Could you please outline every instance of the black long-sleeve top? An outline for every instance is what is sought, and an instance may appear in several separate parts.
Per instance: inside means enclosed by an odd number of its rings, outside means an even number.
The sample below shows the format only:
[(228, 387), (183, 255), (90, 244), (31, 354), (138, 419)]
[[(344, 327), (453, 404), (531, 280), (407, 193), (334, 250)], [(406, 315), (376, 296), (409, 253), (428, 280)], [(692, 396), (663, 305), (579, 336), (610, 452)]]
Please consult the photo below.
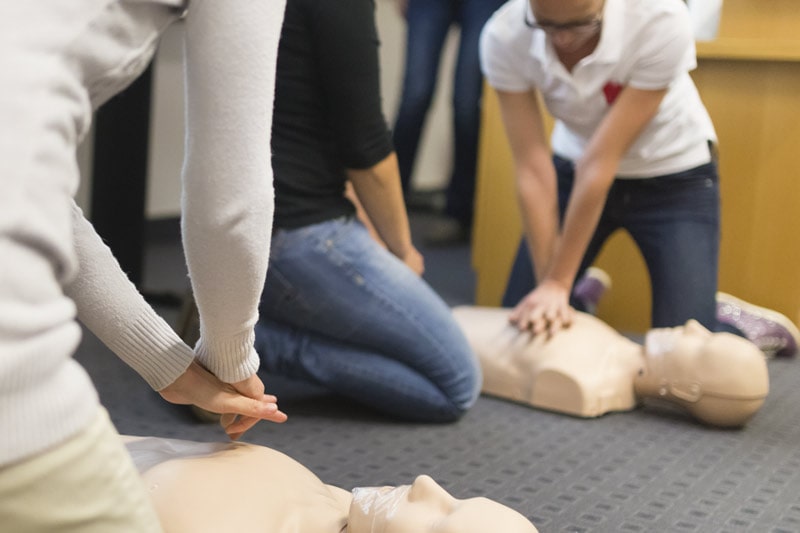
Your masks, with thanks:
[(389, 155), (394, 149), (381, 106), (378, 51), (379, 42), (374, 17), (374, 0), (288, 0), (279, 48), (272, 139), (275, 194), (276, 192), (274, 228), (297, 228), (354, 213), (353, 205), (343, 196), (347, 168), (362, 169), (371, 167)]

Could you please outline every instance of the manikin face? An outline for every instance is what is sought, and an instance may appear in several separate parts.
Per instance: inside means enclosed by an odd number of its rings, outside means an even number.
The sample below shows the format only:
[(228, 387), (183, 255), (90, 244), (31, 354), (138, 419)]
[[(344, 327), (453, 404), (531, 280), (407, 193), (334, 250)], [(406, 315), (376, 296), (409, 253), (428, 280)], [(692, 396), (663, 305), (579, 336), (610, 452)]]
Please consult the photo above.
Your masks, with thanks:
[(659, 328), (648, 331), (645, 340), (646, 356), (658, 366), (664, 357), (674, 358), (679, 357), (683, 359), (697, 357), (702, 351), (707, 342), (712, 338), (711, 332), (696, 321), (691, 319), (683, 326), (668, 328)]
[(527, 25), (545, 32), (558, 52), (573, 53), (578, 51), (599, 35), (601, 30), (604, 0), (529, 0), (530, 12), (525, 14)]
[(709, 358), (713, 358), (716, 352), (708, 349), (715, 336), (695, 320), (689, 320), (684, 326), (671, 328), (661, 328), (652, 330), (645, 336), (645, 354), (650, 372), (659, 379), (662, 384), (660, 394), (664, 396), (671, 395), (693, 403), (702, 397), (704, 384), (703, 379), (706, 374), (700, 367), (708, 366)]
[(353, 490), (353, 497), (348, 520), (347, 533), (484, 533), (488, 531), (502, 531), (506, 533), (536, 533), (536, 529), (530, 522), (517, 512), (496, 502), (483, 498), (460, 500), (453, 497), (428, 476), (418, 476), (411, 486), (358, 488)]
[(768, 380), (763, 354), (749, 341), (729, 333), (712, 333), (694, 320), (690, 320), (684, 326), (651, 330), (645, 338), (645, 355), (649, 371), (669, 389), (669, 394), (692, 403), (705, 395), (713, 395), (730, 399), (741, 398), (757, 398), (765, 395), (768, 387)]

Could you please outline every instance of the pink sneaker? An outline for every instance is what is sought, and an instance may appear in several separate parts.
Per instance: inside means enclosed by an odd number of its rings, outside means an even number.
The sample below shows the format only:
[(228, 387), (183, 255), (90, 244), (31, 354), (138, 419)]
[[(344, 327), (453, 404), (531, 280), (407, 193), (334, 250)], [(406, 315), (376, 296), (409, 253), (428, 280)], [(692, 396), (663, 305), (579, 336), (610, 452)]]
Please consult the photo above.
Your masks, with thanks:
[(717, 318), (719, 322), (733, 326), (740, 330), (750, 340), (769, 357), (791, 357), (797, 354), (800, 343), (800, 331), (794, 323), (787, 317), (779, 312), (749, 303), (723, 292), (717, 292)]
[(611, 277), (603, 270), (596, 267), (588, 267), (584, 274), (575, 284), (571, 295), (582, 304), (586, 312), (594, 315), (598, 305), (603, 295), (611, 286)]

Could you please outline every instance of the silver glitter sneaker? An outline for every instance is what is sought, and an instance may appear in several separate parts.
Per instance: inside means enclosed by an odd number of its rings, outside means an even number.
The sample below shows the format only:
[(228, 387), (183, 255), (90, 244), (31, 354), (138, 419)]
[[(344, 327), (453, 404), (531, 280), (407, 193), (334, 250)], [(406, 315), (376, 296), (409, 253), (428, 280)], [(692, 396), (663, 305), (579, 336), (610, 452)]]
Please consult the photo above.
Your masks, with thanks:
[(744, 301), (724, 292), (717, 292), (717, 318), (719, 322), (734, 326), (763, 351), (767, 357), (791, 357), (797, 354), (800, 343), (800, 331), (794, 323), (786, 316), (776, 311), (755, 305)]

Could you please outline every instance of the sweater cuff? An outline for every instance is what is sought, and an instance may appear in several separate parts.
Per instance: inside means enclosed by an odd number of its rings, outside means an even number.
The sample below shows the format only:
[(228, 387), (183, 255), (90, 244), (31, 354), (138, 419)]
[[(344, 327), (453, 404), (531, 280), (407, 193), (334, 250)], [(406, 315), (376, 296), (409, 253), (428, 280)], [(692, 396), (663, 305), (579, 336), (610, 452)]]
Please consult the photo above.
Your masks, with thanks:
[(172, 383), (185, 372), (194, 359), (194, 353), (160, 317), (146, 313), (124, 330), (122, 334), (109, 343), (109, 348), (144, 378), (154, 390), (159, 391)]
[(234, 383), (244, 380), (257, 373), (260, 360), (254, 346), (255, 334), (251, 328), (244, 334), (222, 340), (209, 340), (202, 335), (195, 349), (196, 356), (199, 362), (222, 381), (228, 383)]

